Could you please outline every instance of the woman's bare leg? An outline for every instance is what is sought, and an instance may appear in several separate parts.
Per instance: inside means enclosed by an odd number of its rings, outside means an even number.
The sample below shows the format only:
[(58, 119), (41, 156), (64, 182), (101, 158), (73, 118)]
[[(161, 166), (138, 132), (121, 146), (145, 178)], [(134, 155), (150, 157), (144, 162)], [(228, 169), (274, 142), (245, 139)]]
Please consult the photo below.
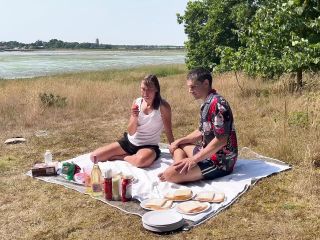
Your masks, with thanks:
[(124, 157), (124, 160), (128, 162), (137, 167), (144, 168), (144, 167), (148, 167), (153, 163), (156, 158), (156, 154), (154, 150), (150, 148), (145, 148), (138, 150), (138, 152), (136, 154)]
[(90, 158), (93, 162), (93, 156), (96, 156), (99, 162), (100, 161), (115, 160), (115, 157), (121, 157), (122, 155), (122, 158), (128, 154), (123, 150), (118, 142), (115, 142), (110, 144), (99, 148), (93, 151), (90, 155)]

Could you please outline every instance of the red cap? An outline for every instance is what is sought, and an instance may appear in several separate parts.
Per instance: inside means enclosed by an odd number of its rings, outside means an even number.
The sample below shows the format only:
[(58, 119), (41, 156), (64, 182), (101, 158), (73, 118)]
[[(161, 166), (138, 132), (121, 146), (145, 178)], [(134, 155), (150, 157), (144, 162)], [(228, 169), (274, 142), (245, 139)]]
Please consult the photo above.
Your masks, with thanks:
[(94, 154), (93, 159), (94, 164), (96, 164), (98, 162), (96, 154), (95, 156)]

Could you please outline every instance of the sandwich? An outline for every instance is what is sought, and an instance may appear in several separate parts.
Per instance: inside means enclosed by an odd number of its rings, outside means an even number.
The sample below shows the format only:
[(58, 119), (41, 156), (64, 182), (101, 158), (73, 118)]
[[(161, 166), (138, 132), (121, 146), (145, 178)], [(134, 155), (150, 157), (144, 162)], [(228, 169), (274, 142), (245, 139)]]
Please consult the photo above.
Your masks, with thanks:
[(165, 197), (170, 200), (182, 201), (190, 199), (192, 197), (192, 193), (191, 189), (186, 188), (184, 189), (179, 189), (172, 193), (168, 193)]
[(157, 210), (161, 209), (163, 205), (166, 205), (164, 204), (168, 201), (165, 199), (150, 199), (146, 202), (145, 207), (153, 210)]
[(206, 191), (198, 193), (195, 199), (202, 202), (210, 202), (214, 199), (215, 193), (212, 191)]
[(197, 213), (202, 211), (208, 207), (208, 205), (204, 203), (202, 203), (198, 201), (186, 201), (188, 202), (184, 202), (178, 205), (179, 210), (184, 213), (188, 214)]
[(225, 199), (225, 194), (221, 192), (219, 193), (215, 193), (213, 200), (210, 202), (216, 203), (220, 203), (224, 201)]
[(162, 205), (161, 209), (170, 209), (172, 207), (173, 201), (171, 200), (167, 200), (164, 205)]

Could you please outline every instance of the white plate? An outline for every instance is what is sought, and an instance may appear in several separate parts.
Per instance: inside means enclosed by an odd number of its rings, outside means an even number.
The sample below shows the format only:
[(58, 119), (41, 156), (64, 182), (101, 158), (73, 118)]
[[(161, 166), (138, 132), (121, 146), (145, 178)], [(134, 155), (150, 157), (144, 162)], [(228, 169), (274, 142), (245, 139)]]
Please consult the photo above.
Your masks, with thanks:
[[(140, 205), (143, 209), (148, 210), (154, 210), (154, 209), (146, 207), (146, 204), (153, 198), (149, 199), (146, 199), (141, 202)], [(174, 203), (173, 203), (169, 209), (170, 209), (174, 207)], [(164, 209), (160, 209), (158, 210), (162, 210), (162, 211), (167, 209), (169, 208), (162, 208)]]
[(179, 207), (179, 205), (184, 204), (182, 203), (178, 204), (176, 207), (176, 210), (180, 213), (188, 215), (194, 215), (207, 211), (211, 206), (211, 204), (207, 202), (201, 202), (201, 204), (205, 204), (207, 206), (202, 210), (197, 212), (189, 213), (182, 211)]
[(150, 226), (155, 227), (159, 226), (160, 227), (174, 225), (183, 220), (183, 219), (182, 215), (176, 212), (175, 210), (171, 209), (169, 210), (164, 210), (152, 211), (145, 213), (142, 217), (142, 222)]
[(165, 226), (151, 226), (143, 222), (143, 224), (142, 222), (144, 228), (151, 231), (156, 232), (164, 232), (171, 231), (181, 228), (184, 224), (184, 220), (182, 219), (181, 221), (176, 223), (176, 224)]

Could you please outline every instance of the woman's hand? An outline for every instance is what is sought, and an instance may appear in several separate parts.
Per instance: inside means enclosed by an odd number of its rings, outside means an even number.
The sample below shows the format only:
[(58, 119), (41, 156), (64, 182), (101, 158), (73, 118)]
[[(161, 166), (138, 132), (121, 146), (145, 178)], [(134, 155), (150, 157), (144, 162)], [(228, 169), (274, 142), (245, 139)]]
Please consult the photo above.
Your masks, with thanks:
[(131, 108), (131, 116), (136, 117), (137, 119), (138, 116), (140, 111), (139, 110), (139, 106), (137, 104), (133, 104)]

